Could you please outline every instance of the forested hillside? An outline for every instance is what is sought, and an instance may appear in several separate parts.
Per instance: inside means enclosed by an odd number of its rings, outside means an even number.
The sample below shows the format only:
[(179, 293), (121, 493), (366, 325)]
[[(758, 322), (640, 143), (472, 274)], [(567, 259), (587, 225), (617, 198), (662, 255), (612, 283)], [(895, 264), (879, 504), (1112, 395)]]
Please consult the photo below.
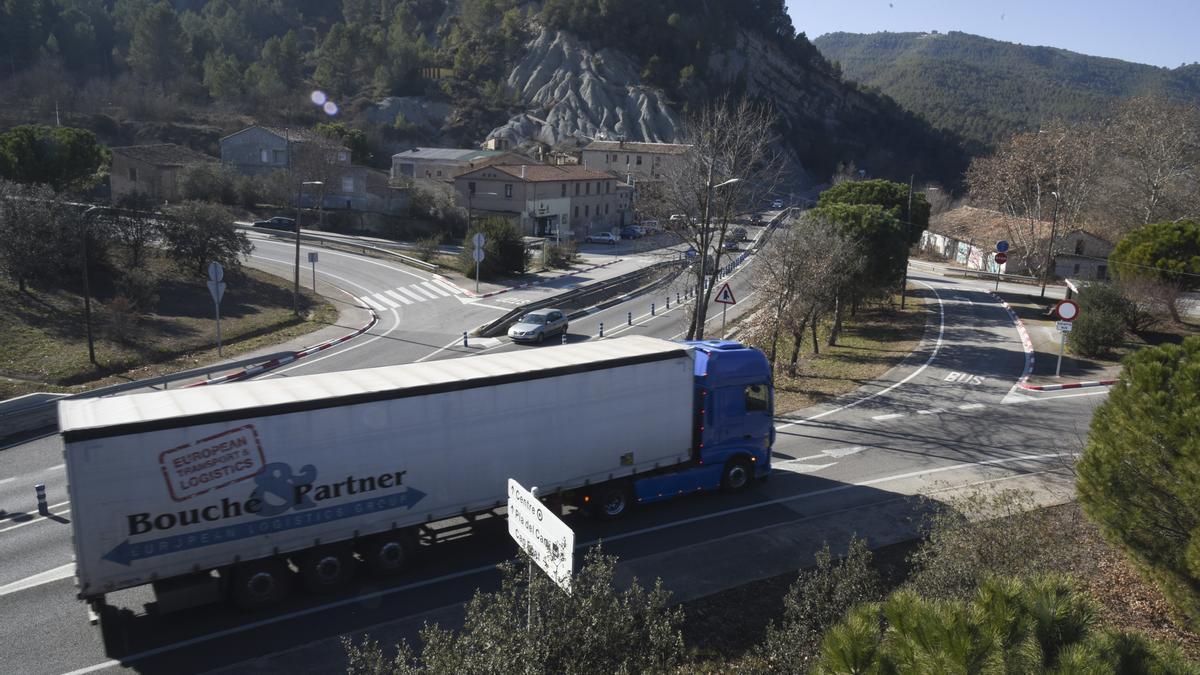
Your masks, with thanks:
[(1200, 101), (1200, 66), (1194, 63), (1170, 69), (1080, 54), (1056, 48), (1019, 45), (962, 33), (883, 33), (867, 34), (831, 33), (813, 41), (827, 59), (837, 63), (847, 79), (875, 88), (943, 129), (955, 131), (971, 142), (975, 151), (990, 146), (1015, 131), (1033, 129), (1054, 118), (1076, 121), (1109, 109), (1116, 100), (1144, 94), (1162, 94), (1179, 101)]
[[(849, 87), (790, 20), (783, 0), (658, 0), (171, 0), (7, 0), (0, 4), (0, 82), (10, 93), (0, 105), (0, 129), (27, 122), (68, 123), (93, 130), (108, 144), (177, 141), (211, 153), (219, 136), (252, 122), (312, 126), (331, 117), (364, 133), (363, 159), (382, 167), (394, 150), (421, 144), (474, 146), (517, 115), (544, 116), (548, 97), (555, 106), (587, 98), (608, 54), (632, 64), (626, 81), (606, 83), (612, 90), (656, 90), (680, 116), (719, 97), (747, 95), (772, 102), (781, 115), (780, 142), (814, 180), (825, 179), (839, 162), (855, 162), (879, 175), (917, 173), (953, 182), (966, 164), (957, 142), (879, 95)], [(587, 45), (588, 68), (566, 63), (582, 74), (567, 91), (535, 98), (513, 83), (514, 68), (540, 36), (544, 44), (562, 32)], [(561, 130), (558, 136), (615, 131), (600, 122)], [(309, 102), (314, 89), (332, 102), (320, 108)], [(596, 101), (586, 101), (584, 116), (595, 117)], [(636, 108), (627, 101), (614, 101), (609, 109)], [(786, 97), (775, 84), (786, 80)]]

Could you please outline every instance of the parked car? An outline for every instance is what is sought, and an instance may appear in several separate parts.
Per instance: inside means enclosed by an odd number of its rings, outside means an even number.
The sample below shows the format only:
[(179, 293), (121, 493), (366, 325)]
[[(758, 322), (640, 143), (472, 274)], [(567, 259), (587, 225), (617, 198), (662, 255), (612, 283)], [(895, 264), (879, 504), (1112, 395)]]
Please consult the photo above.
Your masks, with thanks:
[(610, 232), (601, 232), (588, 235), (586, 238), (586, 242), (591, 243), (600, 243), (616, 245), (619, 239)]
[(783, 209), (784, 204), (783, 200), (779, 199), (775, 199), (772, 203), (772, 209)]
[(290, 231), (295, 232), (296, 223), (294, 219), (285, 217), (273, 217), (264, 221), (256, 221), (252, 223), (252, 227), (261, 228)]
[(751, 214), (750, 219), (751, 224), (759, 224), (762, 222), (763, 218), (761, 213), (756, 212)]
[(669, 219), (673, 225), (674, 224), (688, 221), (687, 216), (683, 214), (672, 214)]
[(636, 239), (643, 236), (642, 232), (637, 228), (633, 226), (626, 226), (620, 230), (620, 237), (623, 239)]
[(738, 251), (738, 241), (733, 238), (728, 238), (723, 243), (723, 248), (727, 251)]
[(731, 232), (731, 239), (736, 242), (748, 240), (748, 235), (747, 230), (743, 227), (735, 227)]
[(508, 330), (508, 337), (515, 342), (532, 342), (541, 343), (546, 337), (558, 334), (566, 335), (568, 328), (568, 321), (563, 311), (558, 309), (544, 309), (528, 313), (521, 317)]
[(652, 234), (661, 231), (663, 229), (658, 220), (645, 220), (636, 226), (642, 228), (645, 234)]

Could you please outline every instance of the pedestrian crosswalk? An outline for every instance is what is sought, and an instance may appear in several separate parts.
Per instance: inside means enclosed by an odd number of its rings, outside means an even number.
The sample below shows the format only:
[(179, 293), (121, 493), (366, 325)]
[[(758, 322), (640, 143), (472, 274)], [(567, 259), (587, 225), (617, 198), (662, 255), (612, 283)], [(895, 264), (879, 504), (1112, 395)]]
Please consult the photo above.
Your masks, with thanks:
[(387, 290), (360, 298), (365, 304), (378, 311), (383, 311), (421, 302), (462, 295), (466, 292), (452, 284), (438, 279), (433, 280)]

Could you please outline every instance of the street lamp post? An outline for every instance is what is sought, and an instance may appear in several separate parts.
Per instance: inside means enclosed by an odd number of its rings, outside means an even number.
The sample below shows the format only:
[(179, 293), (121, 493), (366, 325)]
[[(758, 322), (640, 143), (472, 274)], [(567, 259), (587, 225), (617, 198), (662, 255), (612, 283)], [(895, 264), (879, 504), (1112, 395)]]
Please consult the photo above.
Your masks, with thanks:
[[(910, 176), (910, 180), (908, 200), (908, 216), (906, 219), (906, 239), (905, 241), (906, 251), (910, 250), (911, 246), (912, 208), (913, 182), (914, 176)], [(906, 252), (905, 262), (902, 279), (901, 292), (901, 309), (905, 309), (907, 280), (908, 256)], [(935, 187), (927, 187), (926, 190), (933, 191), (939, 189)]]
[(1052, 221), (1052, 227), (1048, 246), (1042, 276), (1042, 281), (1040, 297), (1044, 298), (1049, 274), (1052, 255), (1052, 250), (1056, 233), (1057, 215), (1059, 204), (1059, 195), (1055, 190), (1050, 193), (1055, 198), (1055, 204)]
[[(700, 237), (701, 246), (699, 279), (696, 296), (698, 305), (701, 301), (706, 299), (704, 286), (707, 274), (707, 256), (710, 239), (710, 231), (711, 201), (714, 189), (739, 182), (741, 178), (732, 178), (716, 185), (712, 184), (713, 165), (710, 163), (708, 170), (706, 197), (704, 208), (704, 215)], [(697, 325), (694, 337), (701, 340), (703, 336), (703, 325)]]
[(321, 181), (305, 181), (300, 184), (298, 191), (297, 204), (297, 214), (295, 226), (295, 251), (294, 284), (293, 310), (295, 315), (299, 316), (300, 259), (300, 228), (303, 186), (308, 185), (315, 185), (319, 186), (325, 184)]

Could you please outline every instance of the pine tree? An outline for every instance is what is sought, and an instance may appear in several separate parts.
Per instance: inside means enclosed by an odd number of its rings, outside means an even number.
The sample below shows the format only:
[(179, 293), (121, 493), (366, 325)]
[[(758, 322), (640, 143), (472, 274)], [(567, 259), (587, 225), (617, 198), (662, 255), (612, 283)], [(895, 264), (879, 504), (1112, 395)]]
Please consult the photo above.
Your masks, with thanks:
[(1139, 568), (1161, 588), (1168, 600), (1194, 624), (1200, 622), (1200, 432), (1200, 337), (1190, 337), (1181, 344), (1146, 348), (1127, 358), (1121, 379), (1093, 416), (1088, 441), (1078, 467), (1078, 496), (1088, 516), (1097, 523), (1108, 540), (1123, 549)]
[(185, 73), (190, 65), (190, 55), (180, 21), (171, 5), (164, 1), (150, 7), (136, 22), (129, 49), (128, 62), (135, 73), (144, 80), (158, 84), (162, 93), (166, 93), (168, 84)]

